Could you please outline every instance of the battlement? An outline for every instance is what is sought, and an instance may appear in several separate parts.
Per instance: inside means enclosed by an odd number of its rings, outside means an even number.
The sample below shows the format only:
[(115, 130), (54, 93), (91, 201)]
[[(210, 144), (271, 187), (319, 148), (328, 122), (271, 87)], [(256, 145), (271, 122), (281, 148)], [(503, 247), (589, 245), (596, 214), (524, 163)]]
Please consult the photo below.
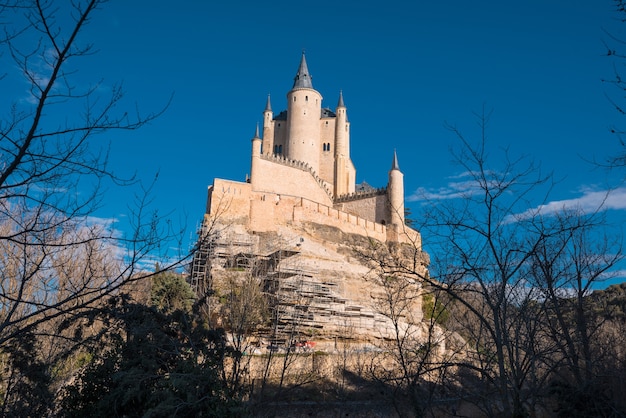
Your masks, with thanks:
[[(325, 224), (338, 227), (346, 232), (369, 236), (373, 234), (381, 241), (385, 241), (386, 233), (386, 226), (380, 223), (360, 217), (360, 216), (337, 209), (320, 203), (314, 202), (304, 198), (300, 198), (300, 207), (307, 211), (309, 216), (300, 215), (298, 220), (313, 220)], [(294, 219), (296, 217), (294, 207)], [(314, 215), (321, 215), (321, 220), (319, 216)]]
[(335, 203), (339, 203), (353, 201), (371, 197), (383, 195), (387, 194), (387, 188), (376, 188), (378, 189), (368, 190), (369, 191), (356, 192), (339, 196), (335, 199)]

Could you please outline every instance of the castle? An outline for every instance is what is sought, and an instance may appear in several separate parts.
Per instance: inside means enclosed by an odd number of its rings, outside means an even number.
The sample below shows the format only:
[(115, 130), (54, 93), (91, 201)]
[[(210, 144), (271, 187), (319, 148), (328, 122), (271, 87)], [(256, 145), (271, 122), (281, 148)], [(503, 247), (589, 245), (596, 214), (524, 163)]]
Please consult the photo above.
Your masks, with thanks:
[[(375, 306), (382, 292), (364, 278), (372, 271), (354, 252), (367, 251), (373, 244), (395, 249), (408, 248), (419, 269), (426, 273), (429, 258), (422, 252), (420, 233), (405, 224), (403, 176), (394, 150), (386, 187), (375, 189), (365, 183), (356, 185), (356, 170), (350, 156), (350, 126), (342, 92), (335, 110), (323, 107), (321, 94), (313, 88), (312, 78), (303, 53), (291, 90), (287, 94), (287, 109), (274, 116), (269, 96), (263, 114), (262, 139), (258, 127), (251, 141), (251, 161), (250, 174), (246, 181), (215, 179), (209, 188), (206, 211), (190, 275), (190, 283), (198, 295), (205, 294), (210, 305), (207, 312), (213, 325), (228, 328), (222, 321), (220, 304), (227, 294), (251, 277), (270, 300), (274, 325), (271, 330), (260, 325), (256, 332), (268, 341), (293, 341), (295, 332), (302, 338), (330, 341), (345, 337), (347, 328), (355, 341), (369, 341), (390, 336), (393, 330), (388, 318)], [(421, 298), (415, 295), (413, 312), (418, 321), (421, 316)]]
[[(249, 231), (264, 232), (274, 230), (280, 223), (305, 221), (311, 218), (326, 217), (322, 222), (352, 232), (364, 234), (384, 242), (399, 242), (419, 239), (417, 232), (405, 226), (403, 175), (399, 168), (397, 156), (394, 150), (387, 188), (374, 189), (364, 183), (357, 188), (355, 167), (350, 157), (350, 124), (341, 91), (335, 112), (322, 106), (322, 95), (313, 87), (312, 78), (303, 52), (292, 88), (287, 94), (287, 109), (274, 116), (269, 97), (263, 114), (263, 138), (259, 136), (258, 126), (252, 141), (250, 178), (245, 183), (216, 179), (209, 189), (206, 213), (210, 215), (223, 211), (222, 217), (247, 217)], [(228, 203), (228, 210), (222, 210), (226, 199)]]

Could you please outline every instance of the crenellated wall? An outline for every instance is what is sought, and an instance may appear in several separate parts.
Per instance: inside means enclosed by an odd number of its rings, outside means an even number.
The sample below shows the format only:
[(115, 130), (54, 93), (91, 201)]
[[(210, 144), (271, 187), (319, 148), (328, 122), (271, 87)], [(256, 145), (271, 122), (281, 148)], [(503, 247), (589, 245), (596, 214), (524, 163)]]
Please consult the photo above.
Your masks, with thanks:
[(399, 242), (410, 242), (416, 244), (421, 248), (421, 241), (418, 232), (407, 227), (403, 230), (390, 229), (387, 225), (373, 221), (364, 216), (357, 215), (358, 210), (354, 210), (359, 203), (371, 209), (376, 202), (380, 202), (384, 195), (378, 195), (374, 194), (361, 200), (353, 200), (341, 203), (341, 205), (349, 204), (354, 211), (348, 211), (304, 197), (268, 191), (253, 191), (249, 183), (215, 179), (213, 185), (209, 189), (209, 196), (207, 204), (207, 213), (215, 218), (221, 218), (222, 223), (232, 222), (245, 225), (250, 231), (263, 232), (275, 231), (279, 225), (287, 226), (303, 224), (307, 222), (312, 222), (335, 227), (346, 233), (361, 235), (384, 242), (391, 240)]
[(357, 193), (346, 195), (335, 201), (334, 207), (339, 210), (357, 215), (366, 219), (369, 219), (381, 224), (390, 225), (390, 218), (388, 200), (386, 189), (378, 189), (374, 191), (363, 193)]
[(362, 235), (385, 242), (387, 238), (387, 230), (386, 226), (353, 214), (342, 211), (329, 206), (310, 201), (305, 199), (301, 199), (300, 206), (294, 206), (293, 218), (295, 222), (314, 222), (339, 228), (344, 232)]

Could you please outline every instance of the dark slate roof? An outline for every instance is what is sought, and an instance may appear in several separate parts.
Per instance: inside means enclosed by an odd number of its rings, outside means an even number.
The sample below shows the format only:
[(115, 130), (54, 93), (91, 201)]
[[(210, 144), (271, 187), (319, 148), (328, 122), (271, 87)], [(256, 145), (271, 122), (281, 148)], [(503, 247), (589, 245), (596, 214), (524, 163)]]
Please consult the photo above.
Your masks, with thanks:
[(375, 188), (370, 185), (365, 181), (364, 181), (361, 183), (356, 185), (355, 190), (357, 193), (362, 192), (370, 192), (376, 190)]
[(304, 52), (303, 51), (300, 64), (296, 75), (294, 81), (293, 89), (298, 88), (308, 88), (313, 89), (312, 82), (312, 78), (309, 72), (306, 61)]
[(324, 118), (332, 117), (336, 117), (336, 115), (331, 109), (327, 108), (322, 108), (321, 111), (321, 117)]
[(400, 170), (398, 162), (396, 150), (394, 150), (394, 155), (391, 170)]
[(279, 113), (279, 114), (274, 117), (274, 120), (278, 120), (285, 121), (287, 120), (287, 110), (284, 110)]
[(266, 111), (270, 111), (270, 112), (272, 111), (270, 99), (270, 95), (268, 94), (265, 110)]
[[(327, 108), (322, 108), (321, 111), (321, 118), (332, 118), (336, 117), (336, 115), (331, 109)], [(287, 114), (288, 114), (287, 110), (283, 110), (277, 115), (272, 119), (276, 120), (285, 121), (287, 120)]]

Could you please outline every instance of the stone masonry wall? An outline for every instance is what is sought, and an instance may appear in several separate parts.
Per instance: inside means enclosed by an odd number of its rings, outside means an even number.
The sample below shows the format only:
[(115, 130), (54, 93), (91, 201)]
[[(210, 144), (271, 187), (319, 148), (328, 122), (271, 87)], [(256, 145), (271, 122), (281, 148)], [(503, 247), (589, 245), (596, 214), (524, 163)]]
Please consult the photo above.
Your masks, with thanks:
[(356, 200), (342, 202), (335, 204), (336, 208), (345, 212), (354, 214), (360, 217), (380, 223), (389, 224), (390, 220), (388, 206), (388, 199), (386, 194), (380, 194)]
[[(367, 218), (343, 211), (326, 204), (319, 203), (305, 198), (275, 193), (252, 191), (249, 183), (215, 179), (213, 185), (209, 189), (209, 195), (207, 203), (207, 213), (214, 218), (223, 218), (235, 223), (246, 225), (250, 230), (260, 232), (275, 231), (278, 225), (295, 225), (309, 222), (313, 222), (338, 228), (346, 233), (357, 234), (384, 242), (388, 240), (389, 234), (387, 226)], [(368, 211), (378, 210), (385, 200), (385, 194), (358, 201), (346, 202), (340, 205), (347, 205), (356, 212), (363, 211), (369, 218)], [(421, 248), (421, 240), (418, 232), (407, 227), (394, 235), (394, 240), (401, 242), (410, 242)], [(361, 209), (357, 206), (362, 203)]]
[[(319, 179), (315, 179), (315, 174), (310, 172), (302, 163), (300, 166), (289, 166), (290, 161), (264, 155), (256, 162), (258, 165), (258, 178), (252, 179), (255, 192), (263, 192), (302, 197), (329, 205), (332, 205), (332, 200), (329, 194), (328, 186)], [(294, 164), (299, 164), (296, 162), (290, 162)]]

